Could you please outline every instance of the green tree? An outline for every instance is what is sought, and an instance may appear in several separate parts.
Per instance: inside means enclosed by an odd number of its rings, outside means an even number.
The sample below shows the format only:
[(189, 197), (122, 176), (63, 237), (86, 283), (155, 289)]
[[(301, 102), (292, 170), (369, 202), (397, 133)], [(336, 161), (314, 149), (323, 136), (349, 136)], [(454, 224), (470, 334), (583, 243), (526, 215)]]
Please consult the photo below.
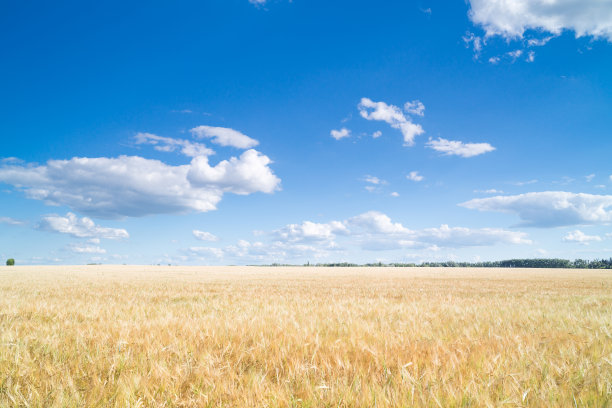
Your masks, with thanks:
[(15, 264), (15, 260), (13, 258), (9, 258), (8, 260), (7, 258), (6, 265), (9, 266), (13, 266)]

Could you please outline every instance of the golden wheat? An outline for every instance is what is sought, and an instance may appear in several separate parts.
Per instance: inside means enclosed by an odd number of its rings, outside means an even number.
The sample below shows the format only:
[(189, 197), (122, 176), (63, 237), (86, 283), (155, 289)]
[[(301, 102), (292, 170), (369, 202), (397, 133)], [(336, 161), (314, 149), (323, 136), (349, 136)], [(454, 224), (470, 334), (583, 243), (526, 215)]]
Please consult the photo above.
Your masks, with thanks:
[(129, 267), (85, 266), (81, 267), (17, 267), (0, 269), (0, 406), (70, 407), (205, 406), (249, 407), (458, 406), (610, 406), (612, 402), (612, 275), (610, 271), (552, 270), (385, 268)]

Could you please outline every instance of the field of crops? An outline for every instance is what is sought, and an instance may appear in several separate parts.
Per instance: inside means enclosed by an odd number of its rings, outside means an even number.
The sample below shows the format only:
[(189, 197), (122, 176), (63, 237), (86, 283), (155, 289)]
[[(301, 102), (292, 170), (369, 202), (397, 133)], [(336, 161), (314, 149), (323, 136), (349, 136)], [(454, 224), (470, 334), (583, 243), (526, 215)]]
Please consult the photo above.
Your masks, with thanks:
[(612, 271), (544, 269), (216, 267), (65, 266), (61, 267), (1, 267), (0, 272), (0, 406), (76, 407), (175, 406), (247, 407), (460, 406), (612, 406)]

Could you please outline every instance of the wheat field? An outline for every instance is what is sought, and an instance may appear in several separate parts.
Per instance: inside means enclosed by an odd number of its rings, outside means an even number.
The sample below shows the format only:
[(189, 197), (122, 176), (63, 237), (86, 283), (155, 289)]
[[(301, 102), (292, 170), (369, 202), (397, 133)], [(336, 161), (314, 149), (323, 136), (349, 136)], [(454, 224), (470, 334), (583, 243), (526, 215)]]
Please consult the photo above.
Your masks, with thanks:
[(612, 271), (431, 268), (380, 268), (64, 266), (60, 267), (0, 267), (0, 407), (356, 407), (425, 406), (439, 407), (524, 406), (612, 406)]

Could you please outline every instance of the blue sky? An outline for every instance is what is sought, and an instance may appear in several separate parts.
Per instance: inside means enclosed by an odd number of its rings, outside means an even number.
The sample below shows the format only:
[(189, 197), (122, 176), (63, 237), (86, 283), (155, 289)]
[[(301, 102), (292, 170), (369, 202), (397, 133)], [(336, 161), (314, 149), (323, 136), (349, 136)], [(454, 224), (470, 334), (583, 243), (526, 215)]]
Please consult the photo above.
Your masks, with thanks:
[(385, 2), (294, 0), (220, 0), (208, 1), (85, 4), (77, 2), (31, 3), (15, 2), (5, 5), (0, 20), (0, 93), (2, 152), (0, 156), (0, 257), (14, 257), (19, 264), (86, 263), (259, 264), (277, 262), (412, 262), (446, 260), (493, 260), (517, 257), (607, 258), (612, 256), (612, 18), (612, 3), (592, 0), (518, 1), (497, 0)]

